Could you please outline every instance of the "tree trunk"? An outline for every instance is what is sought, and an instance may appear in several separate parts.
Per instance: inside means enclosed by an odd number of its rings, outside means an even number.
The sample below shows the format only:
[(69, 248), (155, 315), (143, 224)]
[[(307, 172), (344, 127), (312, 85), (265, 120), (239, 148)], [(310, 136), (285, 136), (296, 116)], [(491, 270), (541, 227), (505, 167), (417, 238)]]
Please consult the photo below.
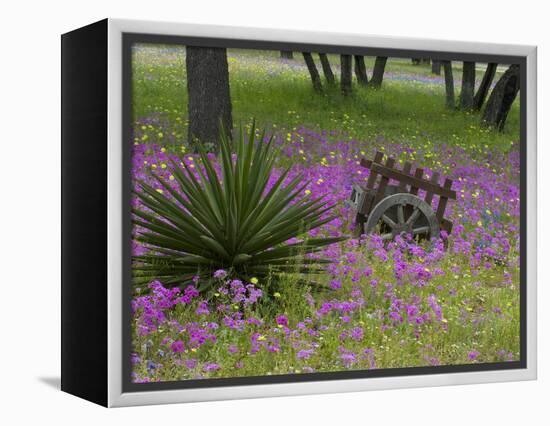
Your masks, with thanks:
[(341, 65), (341, 79), (340, 77), (341, 90), (344, 96), (349, 96), (352, 92), (352, 55), (340, 55)]
[(473, 109), (477, 111), (481, 110), (486, 98), (495, 75), (498, 64), (496, 63), (488, 63), (484, 76), (476, 94), (475, 93)]
[(454, 109), (455, 107), (454, 89), (454, 85), (452, 69), (452, 65), (451, 61), (442, 61), (444, 72), (445, 79), (446, 99), (446, 104), (447, 108)]
[(463, 64), (462, 81), (460, 99), (460, 108), (464, 110), (472, 110), (474, 101), (475, 77), (475, 62), (464, 61)]
[(372, 86), (377, 88), (381, 87), (385, 70), (386, 63), (388, 58), (381, 56), (376, 56), (372, 77), (370, 83)]
[(232, 120), (232, 113), (227, 56), (225, 48), (215, 48), (186, 46), (186, 63), (189, 123), (188, 132), (188, 140), (190, 144), (202, 143), (213, 144), (216, 150), (219, 145), (220, 132), (224, 132), (231, 138)]
[(439, 75), (441, 75), (441, 61), (433, 60), (432, 61), (432, 74)]
[(412, 64), (415, 65), (420, 65), (421, 61), (421, 58), (412, 58), (411, 61), (412, 59)]
[(368, 78), (365, 64), (364, 57), (359, 55), (355, 55), (354, 58), (355, 65), (354, 69), (358, 83), (362, 86), (367, 86), (368, 84)]
[(313, 86), (314, 90), (317, 92), (322, 92), (322, 85), (320, 77), (314, 61), (310, 52), (303, 52), (303, 56), (309, 72)]
[(324, 53), (319, 53), (319, 56), (321, 63), (324, 75), (326, 80), (329, 85), (334, 85), (335, 83), (335, 78), (331, 68), (330, 63), (326, 54)]
[(281, 51), (280, 53), (280, 57), (283, 59), (293, 59), (293, 52), (291, 51)]
[(520, 66), (513, 63), (501, 77), (496, 84), (488, 100), (483, 114), (482, 121), (483, 125), (496, 128), (502, 132), (509, 111), (520, 89)]

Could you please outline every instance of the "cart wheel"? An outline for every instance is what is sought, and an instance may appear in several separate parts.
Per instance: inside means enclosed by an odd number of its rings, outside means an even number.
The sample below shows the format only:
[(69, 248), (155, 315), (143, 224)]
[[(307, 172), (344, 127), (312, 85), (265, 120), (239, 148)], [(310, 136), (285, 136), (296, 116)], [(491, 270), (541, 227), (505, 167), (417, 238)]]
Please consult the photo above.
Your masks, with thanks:
[(439, 223), (433, 210), (429, 204), (417, 196), (407, 193), (400, 193), (385, 197), (374, 207), (369, 215), (365, 224), (365, 231), (367, 234), (375, 231), (378, 225), (382, 239), (386, 241), (392, 239), (398, 235), (412, 234), (413, 238), (424, 239), (438, 238), (440, 234), (440, 230)]

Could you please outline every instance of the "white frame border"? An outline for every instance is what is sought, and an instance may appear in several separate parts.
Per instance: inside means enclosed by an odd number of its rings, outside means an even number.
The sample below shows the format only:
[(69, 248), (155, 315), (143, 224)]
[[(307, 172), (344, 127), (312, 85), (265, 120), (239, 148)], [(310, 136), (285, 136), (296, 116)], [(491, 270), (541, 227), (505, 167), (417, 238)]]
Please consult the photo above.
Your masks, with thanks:
[[(345, 392), (432, 386), (532, 380), (537, 378), (537, 312), (536, 293), (537, 275), (537, 231), (536, 144), (537, 94), (536, 47), (532, 46), (479, 43), (333, 33), (322, 33), (291, 30), (252, 28), (109, 19), (108, 28), (108, 254), (108, 407), (174, 403)], [(461, 53), (508, 55), (527, 57), (527, 89), (526, 121), (527, 147), (527, 234), (528, 238), (527, 255), (527, 368), (521, 369), (373, 378), (350, 379), (274, 384), (250, 385), (136, 392), (122, 392), (122, 231), (122, 134), (122, 33), (133, 33), (306, 43), (345, 46), (366, 46), (374, 48), (390, 48)]]

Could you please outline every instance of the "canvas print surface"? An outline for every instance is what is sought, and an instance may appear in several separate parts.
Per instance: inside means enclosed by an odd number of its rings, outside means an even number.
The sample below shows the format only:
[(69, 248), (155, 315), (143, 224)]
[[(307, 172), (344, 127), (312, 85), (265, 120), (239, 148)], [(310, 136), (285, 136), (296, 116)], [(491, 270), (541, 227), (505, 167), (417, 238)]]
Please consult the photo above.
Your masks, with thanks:
[(128, 359), (133, 383), (162, 382), (404, 368), (500, 363), (520, 360), (520, 66), (513, 64), (443, 61), (437, 58), (374, 57), (333, 54), (135, 43), (131, 49), (131, 113), (132, 245), (131, 346)]

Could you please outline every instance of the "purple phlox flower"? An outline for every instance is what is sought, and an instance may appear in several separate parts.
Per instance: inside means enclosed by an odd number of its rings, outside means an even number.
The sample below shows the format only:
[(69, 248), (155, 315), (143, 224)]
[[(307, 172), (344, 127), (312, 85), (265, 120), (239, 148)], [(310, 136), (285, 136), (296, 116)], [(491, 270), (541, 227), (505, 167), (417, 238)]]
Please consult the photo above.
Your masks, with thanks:
[(132, 353), (131, 356), (131, 361), (132, 365), (135, 365), (141, 362), (141, 360), (140, 356), (136, 353)]
[(225, 270), (221, 269), (217, 270), (216, 270), (213, 275), (214, 278), (221, 279), (225, 278), (227, 276), (227, 272)]
[(354, 364), (357, 362), (357, 358), (354, 352), (350, 350), (348, 350), (342, 347), (339, 348), (340, 354), (340, 359), (345, 367), (349, 368)]
[(360, 327), (355, 327), (350, 330), (350, 337), (354, 340), (358, 341), (362, 339), (363, 339), (364, 334), (364, 330)]
[(276, 318), (276, 322), (278, 325), (287, 326), (289, 324), (287, 316), (283, 315), (278, 315)]
[(196, 312), (197, 315), (209, 315), (210, 313), (209, 308), (208, 310), (208, 305), (207, 301), (202, 301), (197, 308), (195, 312)]
[(340, 280), (335, 279), (330, 281), (330, 287), (335, 290), (340, 289), (342, 286), (342, 284)]
[(170, 347), (173, 352), (178, 353), (183, 352), (184, 350), (184, 343), (180, 340), (176, 340), (178, 341), (173, 342)]
[(303, 349), (299, 351), (298, 351), (296, 355), (297, 358), (300, 359), (309, 359), (312, 354), (314, 353), (314, 350), (312, 349)]
[(471, 360), (476, 360), (477, 358), (480, 354), (481, 353), (475, 350), (473, 351), (468, 352), (468, 359)]
[(197, 362), (198, 363), (196, 359), (188, 359), (184, 361), (184, 364), (187, 369), (193, 369), (197, 366)]
[(204, 372), (215, 371), (219, 369), (220, 369), (220, 365), (216, 363), (207, 363), (203, 366), (203, 370)]

